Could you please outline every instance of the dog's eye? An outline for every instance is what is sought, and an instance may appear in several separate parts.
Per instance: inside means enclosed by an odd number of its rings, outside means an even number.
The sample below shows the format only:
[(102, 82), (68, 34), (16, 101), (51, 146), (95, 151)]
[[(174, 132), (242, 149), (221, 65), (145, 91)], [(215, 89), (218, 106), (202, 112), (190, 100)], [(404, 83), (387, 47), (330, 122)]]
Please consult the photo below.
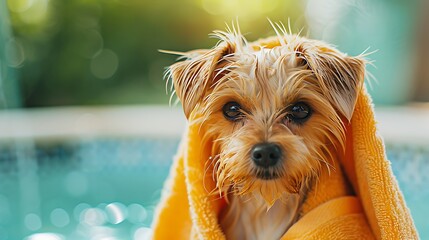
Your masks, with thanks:
[(297, 123), (302, 123), (306, 121), (309, 117), (311, 114), (311, 109), (307, 104), (302, 102), (298, 102), (290, 107), (287, 112), (286, 118), (291, 121), (293, 121)]
[(223, 113), (226, 119), (233, 121), (237, 120), (242, 116), (241, 107), (237, 102), (227, 102), (223, 107)]

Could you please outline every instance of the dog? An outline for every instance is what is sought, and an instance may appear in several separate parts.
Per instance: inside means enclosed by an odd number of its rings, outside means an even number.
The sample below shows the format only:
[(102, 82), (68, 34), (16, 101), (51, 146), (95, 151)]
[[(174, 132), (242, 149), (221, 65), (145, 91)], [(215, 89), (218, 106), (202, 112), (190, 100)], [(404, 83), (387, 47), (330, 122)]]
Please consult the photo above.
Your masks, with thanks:
[[(183, 60), (168, 67), (167, 74), (174, 87), (174, 91), (181, 103), (186, 117), (200, 122), (204, 128), (204, 141), (212, 141), (211, 157), (205, 161), (206, 174), (210, 174), (216, 183), (216, 188), (207, 190), (225, 200), (226, 205), (219, 217), (220, 226), (228, 239), (278, 239), (298, 220), (310, 210), (306, 207), (308, 202), (322, 202), (340, 195), (346, 196), (354, 193), (346, 189), (337, 190), (336, 196), (317, 197), (324, 189), (317, 186), (321, 179), (335, 178), (348, 183), (338, 160), (344, 153), (346, 127), (352, 116), (359, 91), (363, 86), (366, 61), (362, 55), (354, 57), (348, 56), (326, 43), (293, 34), (281, 24), (272, 24), (276, 33), (274, 37), (260, 40), (250, 45), (236, 25), (226, 31), (215, 31), (213, 35), (220, 40), (212, 49), (195, 50), (183, 53), (169, 52), (182, 55)], [(310, 191), (316, 197), (308, 198)], [(270, 46), (273, 41), (279, 44)]]

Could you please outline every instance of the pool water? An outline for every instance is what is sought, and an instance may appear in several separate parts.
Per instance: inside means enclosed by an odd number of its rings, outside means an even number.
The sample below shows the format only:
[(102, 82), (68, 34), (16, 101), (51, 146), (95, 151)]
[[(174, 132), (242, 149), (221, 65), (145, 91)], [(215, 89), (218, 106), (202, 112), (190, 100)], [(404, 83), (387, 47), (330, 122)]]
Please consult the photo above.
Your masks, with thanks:
[[(112, 138), (110, 139), (91, 139), (75, 141), (66, 141), (40, 142), (24, 141), (0, 144), (0, 240), (30, 239), (29, 240), (70, 239), (75, 240), (128, 239), (139, 240), (149, 237), (154, 208), (160, 197), (160, 190), (168, 173), (172, 158), (176, 151), (179, 140), (166, 138), (160, 139)], [(392, 144), (387, 144), (388, 157), (392, 160), (392, 167), (402, 189), (422, 239), (429, 239), (429, 222), (426, 217), (429, 213), (429, 187), (429, 149), (422, 147), (410, 147)]]

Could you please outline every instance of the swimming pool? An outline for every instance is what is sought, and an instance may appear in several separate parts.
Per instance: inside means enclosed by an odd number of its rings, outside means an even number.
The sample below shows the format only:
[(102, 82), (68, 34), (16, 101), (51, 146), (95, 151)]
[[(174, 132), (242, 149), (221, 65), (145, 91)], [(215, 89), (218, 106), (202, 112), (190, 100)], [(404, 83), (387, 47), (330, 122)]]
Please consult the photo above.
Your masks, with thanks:
[(167, 175), (171, 157), (174, 154), (178, 139), (95, 139), (77, 142), (47, 143), (33, 145), (23, 144), (18, 148), (10, 146), (3, 146), (0, 151), (0, 239), (22, 239), (33, 234), (33, 239), (46, 239), (46, 235), (42, 238), (34, 238), (34, 233), (55, 233), (63, 236), (52, 239), (107, 239), (143, 239), (144, 232), (148, 230), (152, 219), (153, 209), (159, 198), (162, 184)]
[[(159, 136), (155, 134), (127, 136), (111, 134), (93, 136), (60, 138), (56, 137), (43, 139), (21, 136), (13, 141), (4, 139), (0, 143), (0, 240), (30, 239), (34, 240), (65, 239), (113, 239), (132, 239), (136, 240), (147, 239), (150, 229), (154, 208), (160, 197), (160, 191), (179, 141), (180, 129), (173, 134)], [(386, 140), (388, 157), (392, 162), (392, 167), (404, 194), (422, 239), (429, 239), (429, 223), (426, 217), (429, 213), (429, 187), (429, 147), (427, 143), (407, 144)], [(158, 121), (170, 121), (175, 118), (164, 118)], [(37, 121), (37, 117), (32, 117), (33, 121)], [(145, 116), (141, 121), (148, 121)]]

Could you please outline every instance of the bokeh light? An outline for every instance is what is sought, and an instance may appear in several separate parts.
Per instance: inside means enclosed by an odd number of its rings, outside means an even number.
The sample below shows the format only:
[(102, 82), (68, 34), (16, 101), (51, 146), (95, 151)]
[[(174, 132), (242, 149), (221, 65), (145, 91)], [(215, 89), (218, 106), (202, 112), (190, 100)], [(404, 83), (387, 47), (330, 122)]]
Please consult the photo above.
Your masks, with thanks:
[(37, 234), (33, 234), (24, 239), (25, 240), (64, 240), (66, 239), (63, 235), (54, 233), (35, 233)]
[(17, 12), (23, 12), (27, 10), (34, 4), (34, 0), (8, 0), (8, 6), (10, 11)]
[(6, 60), (7, 64), (11, 67), (17, 68), (18, 67), (22, 66), (23, 63), (25, 59), (25, 55), (23, 47), (20, 42), (19, 42), (15, 39), (10, 39), (6, 44), (4, 47), (5, 48)]
[(107, 221), (107, 217), (105, 213), (101, 209), (95, 208), (90, 208), (83, 210), (80, 215), (80, 222), (86, 224), (90, 226), (101, 226)]
[(142, 227), (140, 228), (138, 228), (134, 233), (134, 239), (132, 240), (149, 240), (151, 238), (152, 230), (150, 228)]
[(26, 215), (24, 219), (24, 223), (27, 229), (34, 231), (38, 230), (42, 227), (42, 223), (40, 218), (37, 214), (31, 213), (30, 213)]
[(52, 224), (57, 227), (61, 228), (67, 226), (70, 222), (70, 218), (68, 214), (64, 209), (60, 208), (56, 208), (51, 212), (50, 217)]
[(74, 207), (73, 214), (75, 221), (80, 222), (81, 220), (81, 213), (85, 210), (91, 208), (91, 206), (89, 204), (85, 203), (80, 203), (78, 204)]
[(124, 204), (116, 202), (115, 203), (111, 203), (106, 206), (105, 208), (106, 214), (107, 212), (108, 221), (113, 224), (118, 224), (122, 222), (127, 218), (128, 214), (128, 210)]
[(146, 209), (141, 205), (139, 204), (130, 204), (128, 207), (128, 221), (130, 221), (132, 223), (136, 224), (144, 222), (148, 216)]
[(111, 77), (115, 73), (118, 68), (119, 62), (117, 54), (113, 52), (114, 51), (108, 49), (104, 49), (93, 57), (91, 61), (91, 66), (90, 66), (92, 74), (96, 77), (102, 79), (106, 79)]

